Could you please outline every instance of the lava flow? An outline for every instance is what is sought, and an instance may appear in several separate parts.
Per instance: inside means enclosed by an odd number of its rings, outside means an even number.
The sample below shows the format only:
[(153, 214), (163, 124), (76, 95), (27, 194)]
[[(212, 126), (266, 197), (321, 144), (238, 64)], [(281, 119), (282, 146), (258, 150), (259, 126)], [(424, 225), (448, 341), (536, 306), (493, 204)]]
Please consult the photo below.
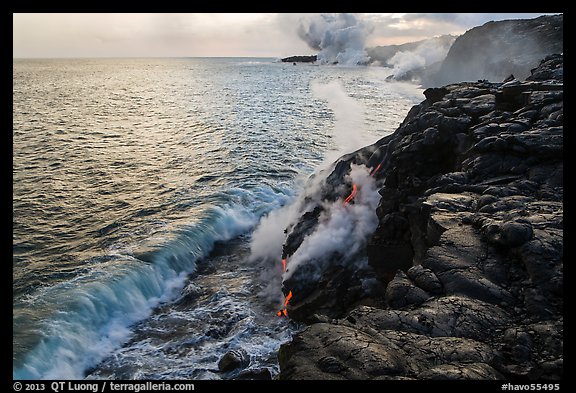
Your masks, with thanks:
[(345, 206), (352, 201), (355, 197), (357, 193), (357, 188), (356, 184), (353, 184), (353, 188), (351, 194), (347, 197), (343, 203), (344, 207)]
[[(288, 294), (285, 298), (284, 304), (284, 308), (281, 310), (277, 312), (277, 316), (281, 317), (282, 316), (288, 316), (287, 309), (289, 302), (292, 297), (292, 293), (290, 290)], [(286, 272), (286, 268), (287, 262), (286, 258), (283, 258), (281, 262), (282, 262), (282, 272), (284, 273)]]
[[(289, 291), (288, 295), (285, 298), (284, 304), (284, 308), (276, 313), (278, 317), (284, 316), (288, 317), (287, 307), (292, 297), (292, 291)], [(358, 190), (357, 186), (354, 182), (352, 186), (352, 191), (350, 195), (344, 200), (343, 205), (344, 207), (348, 204), (356, 197)], [(382, 165), (381, 161), (374, 170), (370, 174), (371, 178), (378, 172)], [(282, 272), (285, 273), (286, 271), (286, 266), (287, 262), (286, 258), (282, 258)]]
[(379, 163), (377, 167), (374, 169), (370, 175), (371, 177), (375, 177), (374, 176), (379, 169), (381, 168), (382, 164), (383, 163)]
[[(357, 185), (355, 184), (353, 184), (353, 188), (351, 194), (344, 200), (343, 205), (344, 206), (345, 206), (352, 201), (355, 197), (357, 193)], [(380, 163), (379, 163), (377, 167), (371, 172), (370, 176), (373, 177), (378, 171), (381, 167), (382, 166), (382, 162)]]
[(289, 291), (289, 292), (285, 299), (284, 304), (284, 308), (281, 310), (277, 312), (277, 316), (281, 317), (282, 316), (288, 316), (287, 309), (287, 307), (292, 297), (292, 291)]

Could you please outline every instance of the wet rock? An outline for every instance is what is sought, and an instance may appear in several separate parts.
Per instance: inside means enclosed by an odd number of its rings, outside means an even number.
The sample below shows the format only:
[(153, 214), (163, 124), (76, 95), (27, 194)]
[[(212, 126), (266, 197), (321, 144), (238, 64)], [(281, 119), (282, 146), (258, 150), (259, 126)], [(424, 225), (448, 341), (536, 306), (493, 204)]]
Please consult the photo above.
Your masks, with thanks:
[(249, 369), (241, 371), (234, 379), (237, 380), (272, 380), (272, 374), (268, 368), (259, 368), (255, 369)]
[(197, 285), (191, 280), (182, 290), (180, 296), (176, 301), (176, 304), (185, 307), (190, 305), (197, 301), (199, 297), (203, 294), (203, 289)]
[(243, 368), (249, 365), (250, 361), (250, 357), (247, 352), (242, 349), (227, 351), (218, 362), (218, 370), (221, 372), (226, 372), (234, 370), (238, 368)]

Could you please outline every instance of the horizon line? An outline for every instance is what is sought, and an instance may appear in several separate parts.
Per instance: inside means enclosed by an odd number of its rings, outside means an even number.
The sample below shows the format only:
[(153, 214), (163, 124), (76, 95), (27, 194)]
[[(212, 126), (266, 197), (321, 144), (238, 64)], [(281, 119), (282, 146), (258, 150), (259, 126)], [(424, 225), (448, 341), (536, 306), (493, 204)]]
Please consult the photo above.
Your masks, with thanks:
[(285, 57), (277, 56), (65, 56), (43, 57), (29, 57), (19, 56), (17, 57), (13, 56), (13, 60), (19, 60), (36, 59), (41, 60), (64, 59), (145, 59), (156, 58), (154, 59), (169, 58), (175, 59), (177, 58), (181, 59), (192, 58), (261, 58), (280, 59)]

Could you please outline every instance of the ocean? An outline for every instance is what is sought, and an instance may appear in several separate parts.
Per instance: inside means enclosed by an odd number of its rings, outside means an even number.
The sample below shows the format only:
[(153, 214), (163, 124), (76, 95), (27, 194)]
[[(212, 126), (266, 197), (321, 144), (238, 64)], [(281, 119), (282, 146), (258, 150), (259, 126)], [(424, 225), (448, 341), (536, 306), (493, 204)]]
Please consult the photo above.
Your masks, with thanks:
[[(422, 90), (415, 85), (386, 81), (391, 70), (381, 67), (352, 67), (283, 63), (270, 58), (156, 58), (148, 59), (13, 59), (13, 379), (224, 379), (247, 378), (278, 374), (277, 349), (302, 327), (287, 318), (275, 315), (283, 300), (280, 287), (272, 286), (270, 277), (282, 275), (280, 261), (257, 257), (253, 252), (253, 236), (263, 218), (293, 203), (302, 193), (308, 177), (341, 155), (372, 143), (395, 130), (413, 105), (423, 100)], [(250, 362), (243, 369), (220, 372), (218, 361), (230, 350), (244, 350)]]

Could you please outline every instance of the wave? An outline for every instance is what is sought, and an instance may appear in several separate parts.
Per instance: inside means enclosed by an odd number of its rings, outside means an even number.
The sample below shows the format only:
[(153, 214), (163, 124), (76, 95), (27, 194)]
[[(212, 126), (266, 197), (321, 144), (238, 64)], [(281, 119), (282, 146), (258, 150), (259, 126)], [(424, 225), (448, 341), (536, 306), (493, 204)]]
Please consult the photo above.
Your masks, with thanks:
[(24, 358), (22, 364), (13, 370), (13, 379), (79, 379), (84, 377), (84, 372), (102, 361), (110, 352), (130, 339), (132, 325), (148, 317), (154, 308), (162, 303), (175, 299), (185, 283), (186, 277), (195, 270), (197, 261), (209, 254), (216, 242), (230, 240), (252, 229), (263, 214), (286, 203), (290, 197), (290, 189), (265, 189), (250, 190), (231, 189), (228, 199), (232, 203), (209, 207), (194, 224), (180, 230), (173, 239), (151, 251), (139, 254), (116, 254), (107, 263), (90, 270), (87, 274), (42, 290), (30, 300), (32, 304), (57, 304), (58, 311), (46, 320), (39, 330), (40, 341)]

